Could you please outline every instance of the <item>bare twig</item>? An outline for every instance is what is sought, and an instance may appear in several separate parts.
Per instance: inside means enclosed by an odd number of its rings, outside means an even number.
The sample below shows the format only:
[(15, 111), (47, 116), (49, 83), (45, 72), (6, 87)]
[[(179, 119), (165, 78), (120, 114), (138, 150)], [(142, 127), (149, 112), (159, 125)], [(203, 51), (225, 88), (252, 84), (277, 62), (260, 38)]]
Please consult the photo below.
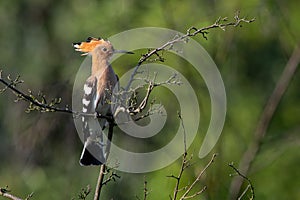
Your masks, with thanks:
[(28, 195), (25, 199), (26, 200), (28, 200), (33, 197), (33, 191), (32, 193)]
[[(10, 193), (12, 191), (8, 190), (8, 186), (4, 187), (6, 188), (0, 188), (0, 196), (6, 197), (7, 199), (16, 200), (23, 200), (23, 199), (13, 195)], [(31, 193), (31, 194), (27, 196), (24, 200), (29, 200), (33, 195), (33, 193)]]
[[(94, 200), (98, 200), (100, 199), (100, 195), (103, 187), (108, 181), (105, 181), (104, 178), (105, 175), (107, 170), (106, 168), (106, 164), (104, 163), (100, 166), (100, 170), (97, 182), (94, 196)], [(109, 121), (108, 139), (106, 149), (106, 153), (105, 160), (107, 161), (110, 152), (110, 148), (113, 135), (114, 122), (113, 121)], [(109, 180), (108, 178), (107, 180)]]
[(33, 95), (31, 90), (29, 90), (29, 94), (25, 94), (25, 93), (17, 89), (16, 86), (21, 83), (23, 83), (23, 81), (19, 79), (20, 77), (21, 76), (17, 76), (15, 79), (11, 79), (9, 74), (7, 77), (7, 82), (2, 76), (2, 71), (0, 71), (0, 82), (6, 86), (5, 88), (1, 89), (1, 93), (2, 93), (8, 89), (10, 89), (17, 97), (16, 101), (24, 100), (30, 103), (29, 110), (33, 110), (35, 105), (36, 110), (47, 112), (54, 112), (54, 111), (70, 113), (74, 114), (74, 113), (66, 108), (64, 109), (59, 108), (55, 107), (55, 105), (60, 103), (60, 97), (59, 99), (55, 99), (48, 104), (46, 103), (45, 96), (41, 94), (37, 95), (41, 97), (41, 101)]
[(148, 197), (149, 192), (147, 188), (147, 181), (145, 176), (144, 178), (144, 196), (143, 200), (147, 200), (147, 195)]
[[(267, 102), (258, 122), (257, 126), (255, 131), (253, 140), (244, 154), (239, 164), (239, 168), (242, 174), (247, 175), (251, 166), (253, 161), (258, 153), (260, 149), (262, 141), (265, 136), (267, 130), (269, 126), (270, 122), (274, 115), (276, 109), (277, 109), (278, 105), (287, 89), (289, 84), (291, 81), (300, 62), (300, 44), (298, 44), (294, 50), (285, 67), (274, 89)], [(240, 191), (243, 181), (242, 177), (239, 176), (234, 178), (231, 184), (230, 190), (229, 194), (231, 199), (236, 199)]]
[[(158, 73), (155, 73), (153, 78), (151, 79), (148, 78), (143, 80), (146, 82), (147, 86), (146, 93), (143, 99), (139, 104), (138, 106), (130, 105), (127, 111), (130, 115), (136, 115), (142, 112), (148, 104), (148, 103), (150, 96), (150, 95), (154, 88), (164, 85), (168, 85), (173, 84), (180, 85), (182, 84), (180, 80), (178, 80), (177, 75), (178, 74), (174, 74), (171, 76), (166, 80), (161, 82), (157, 82), (155, 81), (157, 74)], [(136, 92), (136, 88), (135, 91), (133, 92)], [(149, 112), (148, 115), (150, 114)], [(138, 120), (140, 120), (139, 118)], [(135, 121), (137, 121), (136, 119)]]
[[(82, 200), (86, 200), (88, 195), (89, 195), (91, 190), (90, 185), (87, 185), (86, 188), (82, 188), (79, 194), (78, 195), (78, 199)], [(72, 200), (75, 200), (75, 198), (72, 198)]]
[(103, 182), (102, 185), (105, 185), (111, 181), (116, 181), (117, 177), (118, 179), (122, 177), (120, 176), (112, 169), (107, 168), (106, 170), (107, 172), (105, 173), (109, 175), (108, 176)]
[(199, 29), (195, 27), (192, 27), (188, 29), (186, 34), (179, 36), (174, 37), (173, 39), (167, 42), (161, 46), (150, 51), (142, 56), (133, 71), (130, 78), (125, 90), (128, 91), (140, 66), (151, 57), (154, 56), (158, 56), (156, 57), (161, 58), (161, 57), (158, 52), (161, 52), (165, 50), (170, 49), (174, 46), (175, 43), (182, 42), (187, 42), (188, 38), (191, 37), (201, 34), (206, 40), (207, 38), (208, 30), (219, 28), (225, 31), (226, 27), (230, 27), (231, 26), (236, 27), (241, 25), (241, 23), (250, 23), (256, 20), (255, 19), (255, 18), (248, 20), (244, 18), (240, 18), (240, 12), (236, 12), (234, 19), (232, 22), (228, 22), (227, 23), (228, 19), (227, 17), (223, 18), (219, 17), (215, 22), (214, 24)]
[(9, 199), (14, 200), (22, 200), (22, 199), (15, 196), (9, 193), (0, 193), (0, 195)]
[[(247, 186), (238, 198), (237, 200), (241, 200), (246, 194), (249, 189), (251, 189), (251, 185), (249, 183)], [(253, 200), (254, 198), (254, 192), (253, 190), (253, 195), (248, 199)]]
[(177, 114), (180, 120), (181, 124), (183, 128), (183, 136), (184, 148), (184, 152), (187, 153), (187, 149), (186, 138), (186, 131), (183, 121), (183, 119), (180, 112), (179, 113), (179, 110)]
[[(149, 191), (147, 185), (148, 183), (146, 179), (146, 176), (144, 176), (144, 181), (143, 196), (143, 200), (148, 200), (147, 199), (149, 194)], [(135, 199), (142, 200), (139, 196), (136, 195), (135, 197), (137, 198)]]
[(189, 164), (188, 165), (189, 159), (187, 159), (187, 153), (186, 151), (183, 155), (183, 157), (179, 173), (177, 176), (171, 175), (167, 177), (174, 178), (176, 181), (175, 187), (173, 193), (173, 198), (170, 199), (175, 200), (176, 200), (178, 195), (179, 190), (180, 191), (179, 187), (181, 178), (185, 169), (186, 169)]
[[(137, 108), (131, 110), (130, 107), (128, 112), (132, 115), (136, 115), (138, 113), (142, 112), (147, 105), (150, 95), (153, 90), (155, 86), (155, 82), (153, 81), (149, 81), (149, 84), (147, 88), (146, 94), (144, 98), (141, 102)], [(154, 79), (155, 81), (155, 76)]]
[(184, 194), (180, 197), (180, 200), (188, 199), (193, 198), (199, 195), (205, 191), (207, 187), (205, 186), (200, 190), (196, 192), (193, 194), (189, 195), (190, 192), (200, 180), (203, 174), (207, 169), (213, 162), (217, 154), (213, 154), (212, 158), (211, 159), (201, 172), (199, 174), (192, 184), (190, 186), (186, 186), (180, 189), (180, 182), (183, 174), (186, 169), (187, 168), (191, 165), (190, 162), (191, 158), (187, 158), (188, 152), (187, 154), (186, 139), (186, 134), (184, 125), (182, 117), (180, 113), (181, 112), (178, 112), (178, 116), (181, 122), (183, 128), (184, 134), (184, 152), (182, 161), (178, 176), (172, 175), (171, 175), (167, 177), (174, 178), (176, 181), (175, 187), (173, 193), (173, 198), (171, 195), (170, 198), (172, 200), (176, 200), (179, 194), (179, 191), (185, 190)]
[(204, 186), (202, 189), (192, 195), (184, 197), (184, 199), (188, 199), (193, 198), (203, 193), (207, 188), (207, 186)]
[(251, 195), (252, 196), (248, 199), (253, 200), (255, 197), (254, 188), (252, 183), (250, 179), (241, 173), (233, 164), (234, 163), (230, 163), (229, 165), (238, 175), (240, 177), (248, 182), (248, 184), (246, 188), (238, 198), (238, 200), (241, 200), (243, 196), (247, 193), (248, 189), (250, 189)]
[(94, 199), (95, 200), (99, 200), (100, 198), (100, 196), (103, 184), (101, 183), (103, 183), (106, 167), (105, 163), (104, 165), (103, 163), (100, 167), (100, 169), (97, 182), (95, 190)]
[(29, 95), (15, 87), (19, 84), (25, 82), (21, 80), (19, 75), (15, 79), (11, 79), (9, 74), (6, 81), (2, 76), (2, 72), (0, 69), (0, 81), (4, 86), (5, 84), (5, 88), (0, 89), (0, 93), (2, 93), (9, 89), (15, 94), (17, 98), (15, 101), (17, 102), (21, 100), (25, 101), (29, 103), (29, 105), (26, 111), (27, 112), (34, 111), (34, 110), (42, 112), (60, 112), (65, 113), (72, 114), (76, 117), (85, 116), (87, 117), (104, 118), (110, 121), (112, 120), (112, 116), (108, 116), (102, 115), (97, 112), (93, 113), (87, 113), (79, 112), (71, 110), (68, 106), (65, 106), (65, 108), (60, 108), (56, 106), (61, 103), (61, 98), (56, 98), (52, 99), (50, 103), (48, 103), (45, 97), (46, 96), (41, 93), (38, 94), (38, 97), (34, 96), (32, 91), (28, 89)]
[(190, 160), (192, 159), (187, 157), (188, 153), (187, 154), (186, 139), (186, 133), (182, 117), (180, 112), (178, 112), (178, 117), (180, 120), (181, 124), (183, 128), (183, 138), (184, 148), (184, 152), (180, 169), (179, 174), (176, 176), (172, 175), (167, 177), (169, 177), (174, 178), (176, 181), (175, 187), (173, 193), (173, 198), (171, 197), (172, 200), (176, 200), (177, 196), (178, 196), (178, 192), (180, 191), (179, 187), (180, 183), (180, 181), (182, 177), (184, 170), (190, 166)]
[(146, 118), (155, 113), (160, 113), (161, 110), (159, 109), (162, 107), (156, 108), (151, 108), (151, 104), (150, 103), (150, 107), (145, 114), (139, 116), (134, 118), (134, 122), (135, 120), (136, 122), (145, 118)]
[(214, 161), (214, 160), (217, 155), (218, 154), (213, 154), (212, 158), (211, 159), (201, 172), (199, 174), (192, 184), (188, 187), (184, 194), (180, 197), (180, 200), (182, 200), (186, 199), (191, 198), (200, 194), (205, 190), (206, 190), (206, 187), (205, 187), (199, 191), (189, 196), (188, 195), (190, 192), (200, 180), (205, 171), (207, 170)]

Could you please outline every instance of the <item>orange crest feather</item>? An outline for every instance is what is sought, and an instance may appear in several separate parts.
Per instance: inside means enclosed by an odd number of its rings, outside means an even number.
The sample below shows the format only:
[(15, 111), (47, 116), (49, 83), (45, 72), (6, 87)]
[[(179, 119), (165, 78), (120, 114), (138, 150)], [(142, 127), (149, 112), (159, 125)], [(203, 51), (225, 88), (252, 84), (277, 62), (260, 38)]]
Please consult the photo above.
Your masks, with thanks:
[(103, 43), (107, 43), (106, 42), (105, 40), (100, 38), (88, 37), (86, 41), (87, 42), (83, 42), (73, 43), (73, 47), (74, 47), (76, 52), (77, 51), (84, 53), (80, 55), (86, 55), (90, 52), (98, 45)]

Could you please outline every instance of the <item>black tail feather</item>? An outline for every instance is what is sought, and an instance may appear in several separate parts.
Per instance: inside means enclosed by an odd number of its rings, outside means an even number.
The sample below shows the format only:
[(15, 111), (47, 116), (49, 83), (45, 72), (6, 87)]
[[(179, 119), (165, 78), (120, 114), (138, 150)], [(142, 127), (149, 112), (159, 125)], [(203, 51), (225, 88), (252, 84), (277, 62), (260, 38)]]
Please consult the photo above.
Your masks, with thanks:
[(105, 161), (103, 150), (103, 147), (100, 146), (102, 145), (95, 143), (87, 145), (86, 144), (81, 155), (80, 159), (80, 163), (82, 166), (97, 165), (102, 165)]

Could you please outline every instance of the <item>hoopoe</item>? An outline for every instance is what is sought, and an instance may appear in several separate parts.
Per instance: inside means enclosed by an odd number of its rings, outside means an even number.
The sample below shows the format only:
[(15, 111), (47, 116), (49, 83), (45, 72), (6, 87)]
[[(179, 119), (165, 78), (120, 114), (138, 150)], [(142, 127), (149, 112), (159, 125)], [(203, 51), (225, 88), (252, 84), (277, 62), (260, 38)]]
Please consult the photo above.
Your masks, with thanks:
[[(84, 90), (84, 94), (82, 100), (82, 112), (91, 114), (96, 112), (104, 116), (112, 115), (111, 102), (112, 93), (114, 89), (118, 84), (118, 78), (109, 62), (110, 59), (114, 53), (132, 53), (132, 52), (121, 50), (115, 50), (110, 42), (100, 38), (88, 37), (86, 42), (72, 43), (75, 50), (84, 53), (81, 55), (91, 55), (92, 57), (91, 76), (86, 81), (83, 88)], [(103, 140), (103, 130), (107, 121), (104, 117), (98, 120), (93, 117), (82, 116), (83, 131), (84, 141), (85, 141), (83, 150), (80, 159), (80, 164), (85, 166), (88, 165), (102, 165), (106, 160), (106, 146)], [(95, 127), (99, 127), (100, 124), (101, 130), (93, 130)], [(94, 124), (99, 122), (98, 126)]]

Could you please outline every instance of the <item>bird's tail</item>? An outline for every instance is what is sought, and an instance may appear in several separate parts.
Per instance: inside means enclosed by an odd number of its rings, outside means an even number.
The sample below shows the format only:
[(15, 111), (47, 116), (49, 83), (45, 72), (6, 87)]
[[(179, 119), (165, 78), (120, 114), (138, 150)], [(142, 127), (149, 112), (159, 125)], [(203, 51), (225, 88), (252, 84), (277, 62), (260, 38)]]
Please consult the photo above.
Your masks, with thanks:
[(84, 166), (95, 165), (100, 165), (104, 163), (105, 163), (105, 152), (104, 154), (105, 149), (104, 144), (98, 141), (92, 140), (89, 138), (88, 138), (84, 145), (84, 146), (80, 159), (80, 164)]

